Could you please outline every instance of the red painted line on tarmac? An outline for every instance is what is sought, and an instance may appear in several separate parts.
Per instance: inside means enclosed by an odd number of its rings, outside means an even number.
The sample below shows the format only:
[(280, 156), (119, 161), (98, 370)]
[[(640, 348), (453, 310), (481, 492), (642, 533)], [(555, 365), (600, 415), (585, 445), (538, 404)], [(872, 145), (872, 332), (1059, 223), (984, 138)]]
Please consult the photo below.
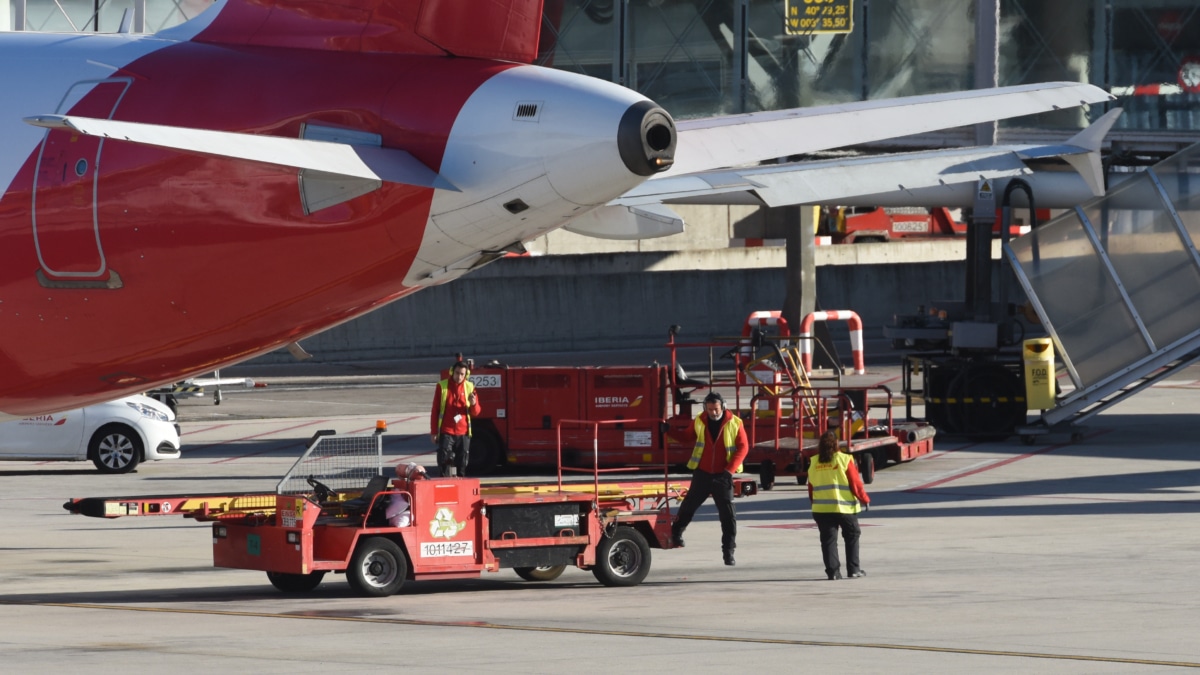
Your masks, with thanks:
[[(223, 446), (232, 443), (257, 438), (291, 430), (325, 423), (330, 420), (317, 420), (281, 429), (276, 429), (231, 440), (190, 449), (193, 451), (197, 450)], [(263, 451), (224, 459), (211, 462), (211, 464), (224, 463), (247, 457), (257, 456), (269, 451), (265, 450)]]
[[(385, 422), (389, 427), (393, 424), (399, 424), (421, 418), (423, 415), (417, 415), (395, 420), (385, 420)], [(377, 427), (372, 426), (368, 427), (364, 427), (360, 429), (354, 430), (348, 433), (359, 433), (373, 430)]]
[[(1047, 446), (1041, 449), (1001, 460), (989, 465), (959, 473), (927, 484), (904, 490), (904, 492), (917, 492), (928, 489), (969, 476), (981, 473), (1032, 457), (1072, 445), (1068, 442)], [(1104, 430), (1090, 435), (1089, 438), (1109, 433), (1112, 430)]]
[[(970, 498), (978, 498), (982, 497), (993, 498), (1020, 497), (1033, 497), (1069, 501), (1077, 501), (1091, 503), (1098, 501), (1103, 502), (1130, 503), (1139, 503), (1145, 500), (1130, 498), (1118, 498), (1087, 496), (1074, 496), (1049, 493), (1043, 494), (1034, 493), (1030, 494), (995, 493), (973, 492), (944, 492), (938, 492), (938, 496), (948, 496)], [(1200, 503), (1193, 500), (1193, 502), (1171, 502), (1174, 503)]]
[[(788, 524), (768, 525), (750, 525), (745, 527), (757, 529), (781, 529), (790, 530), (813, 529), (817, 529), (816, 523), (786, 523)], [(878, 524), (859, 522), (860, 527), (874, 527)]]
[[(230, 423), (224, 423), (207, 427), (203, 427), (198, 429), (189, 430), (188, 434), (193, 434), (206, 432), (228, 427), (233, 425)], [(176, 422), (179, 422), (178, 417)]]
[(270, 434), (302, 427), (314, 424), (320, 424), (329, 420), (321, 420), (316, 422), (312, 422), (282, 429), (278, 429), (222, 441), (188, 449), (194, 451), (217, 447), (230, 443), (256, 438)]

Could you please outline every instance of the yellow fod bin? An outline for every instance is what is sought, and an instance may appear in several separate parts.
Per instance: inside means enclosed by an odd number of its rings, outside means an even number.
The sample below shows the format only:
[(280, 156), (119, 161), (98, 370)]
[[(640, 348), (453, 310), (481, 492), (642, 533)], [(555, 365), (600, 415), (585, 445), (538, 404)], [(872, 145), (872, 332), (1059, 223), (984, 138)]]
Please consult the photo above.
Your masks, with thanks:
[(1055, 406), (1055, 374), (1053, 342), (1048, 338), (1034, 338), (1023, 341), (1023, 357), (1025, 370), (1026, 404), (1028, 410), (1045, 410)]

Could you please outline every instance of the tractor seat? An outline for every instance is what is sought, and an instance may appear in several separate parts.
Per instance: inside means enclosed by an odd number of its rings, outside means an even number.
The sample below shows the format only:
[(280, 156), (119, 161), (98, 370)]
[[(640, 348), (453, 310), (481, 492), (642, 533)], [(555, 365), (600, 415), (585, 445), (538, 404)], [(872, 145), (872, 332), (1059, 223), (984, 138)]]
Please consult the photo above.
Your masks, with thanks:
[[(691, 378), (687, 374), (682, 365), (677, 363), (675, 367), (675, 382), (676, 386), (675, 393), (676, 400), (680, 403), (693, 403), (697, 402), (690, 398), (690, 394), (700, 388), (708, 387), (709, 383), (705, 381)], [(686, 392), (683, 391), (682, 387), (692, 387)]]
[[(388, 477), (381, 475), (374, 475), (370, 480), (360, 496), (346, 501), (341, 505), (345, 513), (352, 516), (362, 516), (370, 506), (375, 497), (378, 493), (387, 489), (389, 482)], [(380, 500), (381, 503), (386, 500)]]

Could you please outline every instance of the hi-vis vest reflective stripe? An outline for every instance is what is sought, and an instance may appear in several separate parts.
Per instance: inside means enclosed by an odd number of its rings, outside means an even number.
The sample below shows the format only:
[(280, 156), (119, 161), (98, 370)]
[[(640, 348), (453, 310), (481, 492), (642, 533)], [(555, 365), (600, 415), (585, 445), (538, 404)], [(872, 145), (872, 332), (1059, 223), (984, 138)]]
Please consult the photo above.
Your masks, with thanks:
[(855, 514), (860, 512), (861, 506), (851, 490), (846, 470), (853, 458), (848, 453), (836, 452), (831, 463), (819, 463), (819, 456), (812, 457), (808, 473), (808, 481), (813, 487), (812, 512), (817, 513), (832, 513)]
[[(441, 431), (445, 411), (448, 398), (450, 379), (439, 381), (440, 399), (440, 405), (438, 419), (438, 431)], [(463, 381), (464, 391), (464, 395), (468, 400), (475, 387), (472, 381), (468, 379)], [(468, 402), (467, 424), (468, 436), (472, 436), (471, 425), (471, 419), (469, 411), (470, 407)]]
[[(704, 449), (707, 430), (706, 413), (702, 413), (695, 419), (694, 428), (697, 440), (691, 457), (686, 468), (693, 470), (697, 468)], [(737, 449), (738, 432), (742, 427), (742, 420), (734, 414), (724, 426), (722, 432), (722, 437), (723, 444), (726, 449), (726, 462), (728, 463)], [(743, 470), (740, 465), (731, 469), (730, 473), (739, 473)]]

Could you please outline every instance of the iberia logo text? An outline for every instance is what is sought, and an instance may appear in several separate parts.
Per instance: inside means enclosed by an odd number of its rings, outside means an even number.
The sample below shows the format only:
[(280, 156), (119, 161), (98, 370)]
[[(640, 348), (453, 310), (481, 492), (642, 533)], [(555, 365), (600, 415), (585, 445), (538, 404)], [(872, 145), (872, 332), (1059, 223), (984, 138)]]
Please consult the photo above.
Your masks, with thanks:
[(614, 408), (621, 407), (630, 408), (639, 406), (643, 400), (643, 396), (639, 396), (632, 400), (625, 396), (604, 396), (595, 398), (594, 403), (596, 408)]

